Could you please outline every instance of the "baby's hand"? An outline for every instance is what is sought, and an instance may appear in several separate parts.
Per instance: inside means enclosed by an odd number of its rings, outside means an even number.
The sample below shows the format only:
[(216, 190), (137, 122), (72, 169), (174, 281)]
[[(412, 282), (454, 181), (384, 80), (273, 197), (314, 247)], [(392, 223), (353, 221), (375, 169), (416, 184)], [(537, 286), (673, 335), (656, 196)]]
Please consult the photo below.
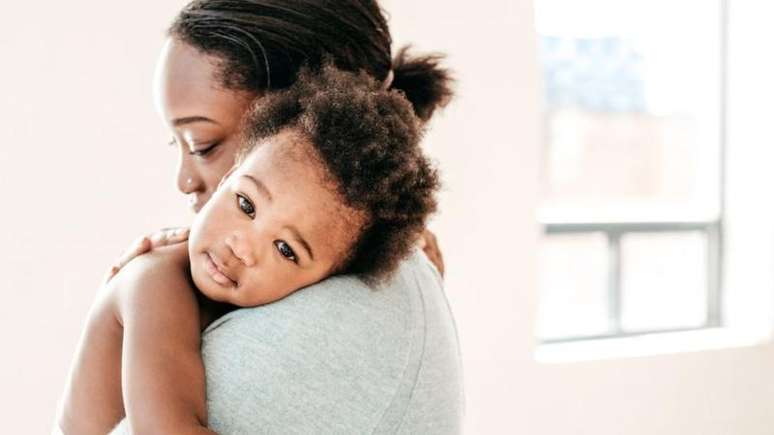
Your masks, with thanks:
[(103, 279), (103, 283), (107, 283), (128, 263), (136, 257), (159, 247), (171, 245), (186, 241), (189, 235), (189, 228), (180, 227), (182, 228), (165, 228), (149, 236), (143, 236), (137, 239), (124, 253), (108, 271)]

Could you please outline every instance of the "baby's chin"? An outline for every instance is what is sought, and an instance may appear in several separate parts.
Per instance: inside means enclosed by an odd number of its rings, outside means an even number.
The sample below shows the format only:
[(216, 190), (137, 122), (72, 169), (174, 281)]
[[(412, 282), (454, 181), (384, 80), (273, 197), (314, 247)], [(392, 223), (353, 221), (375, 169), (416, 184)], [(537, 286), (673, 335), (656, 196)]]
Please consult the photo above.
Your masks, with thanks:
[(225, 295), (218, 289), (216, 284), (209, 282), (206, 272), (202, 266), (197, 267), (193, 265), (191, 265), (191, 274), (195, 287), (205, 296), (209, 299), (220, 302), (231, 302), (224, 299)]
[(197, 256), (197, 261), (191, 261), (191, 277), (196, 288), (205, 296), (210, 300), (242, 306), (239, 302), (237, 296), (237, 291), (235, 287), (228, 288), (215, 282), (208, 274), (201, 258)]
[(230, 304), (241, 307), (252, 307), (264, 304), (265, 302), (256, 301), (256, 296), (250, 294), (243, 288), (223, 286), (213, 281), (203, 266), (194, 262), (191, 266), (191, 275), (195, 286), (204, 296), (213, 301)]

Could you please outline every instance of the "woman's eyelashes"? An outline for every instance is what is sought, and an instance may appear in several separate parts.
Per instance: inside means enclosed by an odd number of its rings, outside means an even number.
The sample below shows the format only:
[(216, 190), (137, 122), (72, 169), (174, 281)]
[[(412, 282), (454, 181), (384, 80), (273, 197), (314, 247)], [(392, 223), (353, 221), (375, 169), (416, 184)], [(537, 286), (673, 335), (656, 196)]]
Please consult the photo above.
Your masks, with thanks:
[[(204, 144), (194, 145), (200, 147), (197, 149), (188, 149), (188, 154), (199, 157), (206, 157), (222, 142), (216, 141), (209, 144)], [(177, 139), (174, 136), (168, 143), (169, 146), (177, 146), (179, 143)]]
[(289, 244), (281, 240), (274, 240), (274, 244), (280, 254), (287, 259), (297, 264), (298, 263), (298, 259), (295, 253)]
[(219, 144), (219, 142), (216, 142), (209, 145), (202, 149), (198, 149), (192, 150), (189, 151), (189, 154), (199, 157), (205, 157), (213, 151)]
[(241, 194), (236, 194), (237, 201), (237, 205), (240, 210), (252, 219), (255, 218), (255, 208), (252, 202), (245, 196)]

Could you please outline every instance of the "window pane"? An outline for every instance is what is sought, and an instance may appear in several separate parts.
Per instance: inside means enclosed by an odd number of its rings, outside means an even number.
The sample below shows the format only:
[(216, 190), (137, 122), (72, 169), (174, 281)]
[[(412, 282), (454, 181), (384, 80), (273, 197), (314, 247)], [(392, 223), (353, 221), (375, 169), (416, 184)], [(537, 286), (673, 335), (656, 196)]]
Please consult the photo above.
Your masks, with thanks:
[(625, 235), (621, 240), (622, 268), (622, 326), (625, 331), (630, 331), (703, 326), (706, 320), (707, 294), (707, 246), (705, 233), (696, 232), (654, 233), (641, 233)]
[(542, 214), (551, 221), (594, 220), (653, 220), (689, 218), (712, 219), (718, 214), (720, 81), (720, 26), (718, 1), (702, 0), (665, 1), (575, 0), (536, 0), (537, 22), (545, 88), (545, 169), (546, 192)]
[(552, 235), (545, 237), (539, 251), (540, 303), (537, 335), (544, 339), (573, 336), (593, 335), (605, 333), (608, 329), (607, 292), (608, 285), (607, 264), (608, 260), (606, 236), (595, 233), (578, 235)]

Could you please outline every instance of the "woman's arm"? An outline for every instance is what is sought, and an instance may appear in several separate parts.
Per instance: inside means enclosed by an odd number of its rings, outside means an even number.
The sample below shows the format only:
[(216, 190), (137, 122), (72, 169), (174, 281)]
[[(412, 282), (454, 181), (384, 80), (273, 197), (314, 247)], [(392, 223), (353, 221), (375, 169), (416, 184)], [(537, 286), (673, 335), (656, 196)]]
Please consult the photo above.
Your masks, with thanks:
[(174, 433), (178, 434), (215, 433), (207, 429), (204, 370), (200, 355), (200, 313), (194, 288), (190, 282), (188, 268), (187, 244), (180, 244), (159, 249), (128, 264), (122, 273), (133, 272), (134, 279), (129, 279), (116, 295), (115, 313), (124, 328), (122, 368), (123, 395), (127, 416), (134, 433)]

